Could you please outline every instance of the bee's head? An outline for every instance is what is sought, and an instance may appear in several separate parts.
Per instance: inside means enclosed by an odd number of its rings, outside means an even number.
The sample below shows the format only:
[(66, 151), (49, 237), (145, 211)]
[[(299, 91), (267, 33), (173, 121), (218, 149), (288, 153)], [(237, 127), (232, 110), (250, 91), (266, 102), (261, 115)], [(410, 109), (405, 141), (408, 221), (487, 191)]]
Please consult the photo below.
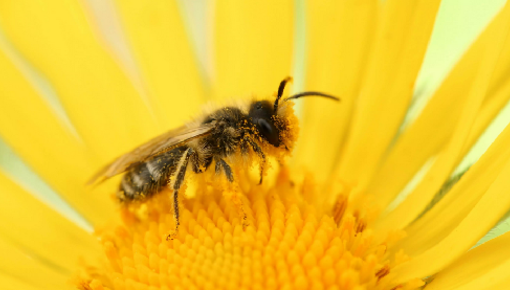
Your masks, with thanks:
[(280, 106), (279, 102), (282, 96), (286, 84), (292, 80), (292, 77), (287, 77), (280, 83), (276, 99), (274, 104), (266, 100), (253, 102), (249, 110), (249, 115), (261, 138), (265, 139), (267, 142), (275, 147), (278, 147), (283, 144), (288, 148), (292, 145), (297, 137), (297, 119), (292, 110), (291, 107), (286, 104), (289, 100), (307, 96), (319, 96), (328, 98), (339, 101), (339, 99), (330, 95), (318, 92), (302, 92), (286, 98), (284, 100), (286, 106)]
[(249, 112), (249, 116), (256, 128), (261, 138), (265, 139), (268, 143), (276, 147), (279, 147), (281, 142), (280, 133), (280, 129), (275, 122), (276, 121), (274, 109), (272, 104), (266, 100), (261, 101), (257, 101), (251, 104)]

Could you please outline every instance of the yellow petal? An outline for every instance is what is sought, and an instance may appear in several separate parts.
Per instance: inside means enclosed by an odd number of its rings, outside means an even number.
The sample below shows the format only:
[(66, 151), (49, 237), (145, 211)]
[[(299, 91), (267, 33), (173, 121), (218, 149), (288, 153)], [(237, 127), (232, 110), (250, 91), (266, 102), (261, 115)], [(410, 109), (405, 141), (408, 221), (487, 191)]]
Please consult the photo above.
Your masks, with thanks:
[(507, 162), (504, 168), (487, 192), (476, 205), (462, 221), (448, 236), (435, 246), (422, 254), (415, 257), (410, 261), (395, 268), (394, 272), (396, 279), (395, 283), (401, 283), (412, 279), (431, 275), (441, 270), (452, 263), (457, 259), (471, 247), (491, 228), (495, 225), (498, 221), (510, 208), (510, 195), (506, 194), (510, 184), (510, 162)]
[[(85, 143), (104, 161), (112, 158), (155, 135), (157, 129), (154, 117), (127, 77), (99, 42), (88, 21), (79, 1), (51, 0), (42, 2), (23, 0), (9, 3), (3, 2), (0, 7), (0, 24), (7, 38), (52, 84), (71, 120)], [(55, 146), (61, 146), (48, 139)], [(88, 178), (83, 176), (84, 181)]]
[[(493, 46), (495, 39), (490, 36), (505, 18), (500, 12), (487, 28), (457, 64), (431, 99), (421, 114), (399, 137), (375, 176), (368, 189), (383, 207), (389, 204), (428, 159), (439, 152), (450, 138), (460, 117), (463, 106), (466, 102), (465, 85), (472, 83), (481, 62), (481, 56), (486, 47)], [(499, 95), (507, 89), (500, 85), (504, 75), (504, 70), (510, 66), (510, 41), (506, 41), (499, 63), (494, 72), (494, 79), (486, 97), (487, 101), (498, 94), (499, 101), (486, 102), (473, 128), (466, 146), (463, 150), (464, 154), (476, 140), (486, 126), (508, 100), (509, 94)]]
[(153, 105), (153, 109), (157, 115), (162, 117), (164, 123), (163, 130), (180, 125), (191, 117), (199, 110), (199, 106), (210, 96), (205, 93), (204, 80), (200, 74), (196, 60), (178, 8), (177, 1), (167, 1), (163, 0), (151, 1), (149, 6), (145, 1), (120, 1), (115, 1), (123, 25), (136, 60), (139, 65), (147, 92)]
[(387, 1), (384, 5), (375, 42), (369, 60), (365, 78), (363, 82), (348, 142), (340, 164), (339, 175), (345, 180), (357, 182), (361, 187), (365, 187), (378, 165), (382, 156), (397, 132), (404, 117), (413, 94), (414, 82), (420, 68), (426, 49), (440, 1)]
[(14, 278), (6, 275), (0, 275), (0, 285), (1, 289), (31, 290), (46, 289), (50, 289), (52, 288), (44, 287), (46, 288), (42, 288), (39, 286), (33, 286), (23, 282), (19, 279)]
[(497, 90), (488, 94), (484, 103), (483, 107), (479, 113), (474, 123), (467, 141), (467, 144), (462, 151), (461, 155), (464, 155), (468, 152), (488, 126), (500, 112), (501, 110), (507, 103), (510, 98), (510, 81), (506, 81), (506, 82), (499, 85)]
[(279, 82), (291, 73), (291, 63), (293, 54), (294, 8), (293, 1), (288, 0), (282, 1), (239, 1), (227, 0), (214, 2), (212, 9), (214, 9), (214, 36), (215, 74), (213, 78), (213, 94), (216, 99), (251, 97), (253, 94), (264, 97), (276, 91)]
[(481, 277), (476, 279), (464, 285), (455, 289), (464, 290), (507, 290), (510, 285), (510, 277), (507, 275), (510, 270), (510, 261), (508, 261), (493, 269)]
[(70, 128), (51, 106), (50, 101), (43, 98), (32, 84), (27, 81), (19, 64), (14, 63), (4, 54), (0, 50), (0, 95), (0, 135), (16, 152), (25, 161), (58, 192), (62, 194), (73, 207), (93, 223), (102, 222), (112, 215), (112, 203), (107, 194), (85, 194), (84, 180), (94, 172), (100, 165), (97, 158), (93, 158), (81, 139)]
[[(508, 35), (510, 21), (505, 19), (500, 25), (490, 36), (493, 40), (493, 45), (487, 48), (483, 56), (481, 66), (467, 97), (467, 100), (454, 133), (448, 146), (442, 151), (437, 160), (418, 186), (406, 199), (399, 207), (378, 221), (377, 228), (383, 231), (390, 229), (401, 229), (406, 226), (416, 218), (425, 208), (449, 176), (462, 157), (462, 149), (466, 147), (466, 140), (470, 133), (471, 127), (487, 92), (494, 71)], [(510, 6), (506, 6), (504, 12), (510, 19)]]
[(59, 271), (38, 257), (31, 256), (19, 250), (19, 248), (12, 244), (0, 238), (0, 255), (2, 258), (0, 261), (0, 288), (3, 289), (22, 290), (43, 289), (47, 290), (58, 289), (67, 289), (71, 288), (66, 283), (69, 273)]
[[(493, 287), (503, 280), (508, 282), (509, 278), (507, 274), (510, 269), (510, 247), (508, 246), (510, 242), (510, 232), (492, 240), (470, 251), (460, 259), (444, 270), (437, 274), (433, 281), (426, 288), (431, 290), (444, 289), (458, 289), (455, 287), (465, 287), (462, 289), (496, 289), (491, 287)], [(500, 272), (502, 269), (506, 269), (506, 272)], [(480, 288), (474, 288), (475, 285)], [(484, 281), (484, 283), (479, 282)]]
[(61, 269), (61, 271), (71, 271), (76, 268), (78, 259), (81, 255), (85, 255), (95, 253), (99, 250), (92, 236), (46, 206), (11, 181), (0, 171), (0, 213), (0, 219), (5, 222), (0, 223), (0, 238), (8, 240), (19, 248), (31, 255), (35, 256), (56, 268)]
[(416, 221), (406, 228), (407, 236), (396, 248), (403, 249), (405, 253), (411, 256), (415, 256), (427, 250), (437, 244), (449, 234), (465, 217), (476, 204), (494, 181), (503, 168), (506, 163), (510, 158), (510, 126), (507, 126), (490, 147), (472, 167), (464, 174), (460, 180), (443, 199)]
[(361, 1), (308, 1), (306, 18), (307, 26), (306, 36), (307, 40), (306, 79), (305, 90), (326, 92), (341, 98), (341, 103), (333, 103), (328, 100), (313, 99), (303, 100), (304, 113), (299, 142), (294, 154), (297, 161), (305, 165), (307, 169), (313, 171), (315, 176), (320, 179), (329, 175), (336, 162), (351, 115), (352, 108), (356, 99), (364, 67), (375, 28), (378, 4), (377, 0), (365, 0)]

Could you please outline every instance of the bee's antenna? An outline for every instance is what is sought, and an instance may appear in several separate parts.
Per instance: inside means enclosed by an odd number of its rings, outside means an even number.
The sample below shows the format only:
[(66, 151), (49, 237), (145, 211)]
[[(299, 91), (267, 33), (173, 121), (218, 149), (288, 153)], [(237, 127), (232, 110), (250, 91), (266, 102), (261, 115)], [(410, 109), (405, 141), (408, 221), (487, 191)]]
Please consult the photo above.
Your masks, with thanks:
[(281, 82), (278, 88), (278, 92), (277, 97), (274, 104), (274, 110), (275, 114), (276, 114), (278, 107), (279, 100), (280, 100), (283, 94), (285, 87), (288, 82), (292, 82), (292, 77), (288, 76), (290, 77), (287, 77), (283, 80)]
[(292, 100), (290, 99), (295, 99), (307, 96), (318, 96), (327, 98), (332, 99), (336, 101), (340, 101), (341, 100), (337, 97), (324, 93), (312, 91), (307, 91), (309, 92), (302, 92), (286, 98), (285, 101)]

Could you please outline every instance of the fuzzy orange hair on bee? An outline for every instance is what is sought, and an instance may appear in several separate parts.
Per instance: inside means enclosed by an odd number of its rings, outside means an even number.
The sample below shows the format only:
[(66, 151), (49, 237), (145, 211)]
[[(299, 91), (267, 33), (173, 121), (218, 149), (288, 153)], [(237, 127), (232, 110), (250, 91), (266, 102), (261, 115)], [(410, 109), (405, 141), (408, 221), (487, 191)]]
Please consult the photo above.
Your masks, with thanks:
[(176, 232), (179, 225), (179, 214), (178, 195), (188, 171), (197, 174), (203, 173), (213, 167), (217, 174), (224, 174), (229, 182), (235, 182), (231, 166), (226, 160), (233, 156), (254, 153), (259, 160), (260, 168), (260, 183), (262, 183), (264, 168), (268, 156), (291, 152), (298, 135), (293, 130), (293, 123), (297, 122), (291, 105), (293, 100), (309, 96), (317, 96), (339, 101), (336, 97), (321, 92), (309, 91), (299, 93), (282, 99), (285, 85), (292, 80), (289, 76), (280, 82), (275, 100), (258, 100), (239, 102), (234, 105), (219, 108), (196, 119), (176, 129), (171, 130), (153, 139), (131, 151), (119, 157), (106, 166), (93, 177), (90, 183), (107, 179), (119, 174), (124, 173), (117, 195), (120, 202), (129, 203), (135, 201), (144, 201), (167, 187), (173, 189), (174, 213), (176, 221)]

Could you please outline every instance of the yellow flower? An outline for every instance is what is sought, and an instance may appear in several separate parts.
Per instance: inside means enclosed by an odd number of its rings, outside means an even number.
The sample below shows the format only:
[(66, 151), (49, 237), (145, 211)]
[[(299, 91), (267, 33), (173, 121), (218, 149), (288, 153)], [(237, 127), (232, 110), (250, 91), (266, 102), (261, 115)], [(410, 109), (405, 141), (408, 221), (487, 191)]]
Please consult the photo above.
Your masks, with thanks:
[[(402, 127), (439, 7), (439, 0), (377, 0), (316, 2), (286, 1), (207, 1), (207, 10), (198, 10), (211, 24), (205, 34), (213, 37), (193, 46), (191, 35), (201, 28), (186, 25), (184, 9), (189, 2), (155, 1), (121, 1), (19, 0), (0, 3), (0, 134), (5, 141), (37, 174), (21, 180), (15, 170), (28, 170), (22, 166), (0, 171), (0, 255), (0, 289), (11, 289), (297, 289), (421, 289), (510, 289), (510, 233), (471, 249), (510, 209), (510, 128), (506, 128), (479, 159), (444, 193), (452, 172), (509, 99), (510, 37), (510, 4), (504, 7), (456, 64), (416, 119)], [(165, 240), (175, 223), (168, 191), (158, 195), (136, 210), (120, 210), (112, 198), (118, 179), (91, 190), (84, 187), (86, 181), (101, 165), (148, 139), (186, 121), (207, 101), (253, 94), (270, 97), (277, 83), (294, 68), (297, 87), (327, 92), (343, 98), (339, 105), (316, 99), (304, 100), (299, 142), (287, 169), (274, 163), (270, 176), (261, 187), (238, 167), (236, 186), (198, 176), (189, 184), (182, 202), (181, 226), (175, 240)], [(65, 211), (67, 202), (77, 211)], [(50, 195), (57, 191), (62, 199)]]

